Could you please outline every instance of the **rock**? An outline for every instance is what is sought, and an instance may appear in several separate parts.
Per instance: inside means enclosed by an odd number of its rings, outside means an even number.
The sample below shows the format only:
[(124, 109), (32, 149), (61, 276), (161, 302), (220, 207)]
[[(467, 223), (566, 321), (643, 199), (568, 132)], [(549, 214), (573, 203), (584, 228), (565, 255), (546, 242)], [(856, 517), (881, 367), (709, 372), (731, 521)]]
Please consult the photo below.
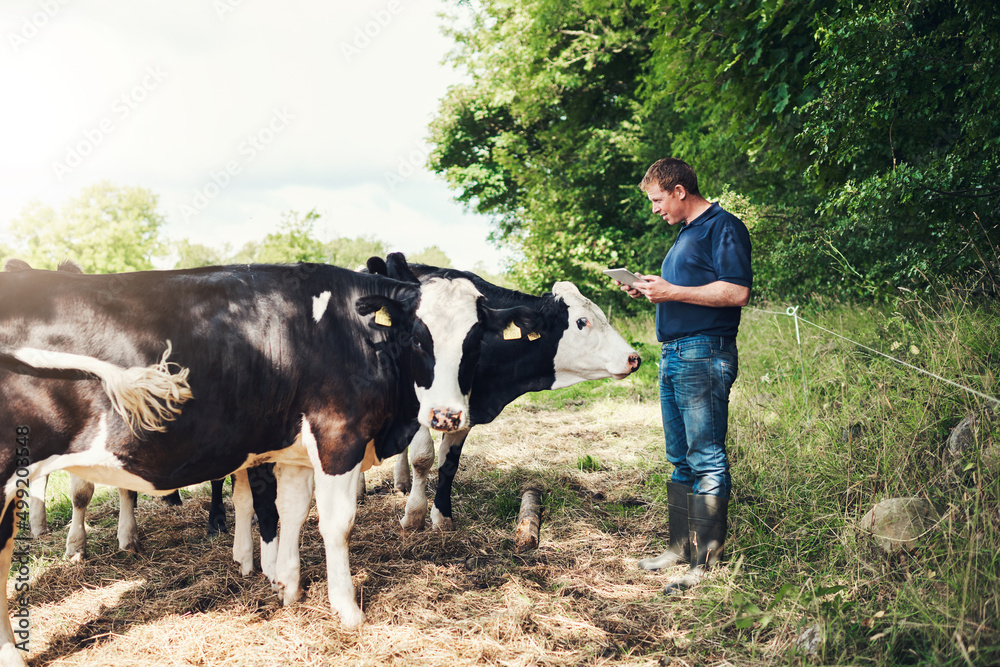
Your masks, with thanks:
[(842, 429), (841, 440), (842, 442), (846, 443), (858, 440), (865, 436), (866, 430), (864, 425), (860, 423), (855, 423), (846, 428)]
[(806, 655), (813, 657), (818, 657), (823, 643), (822, 630), (819, 624), (813, 624), (806, 628), (800, 636), (796, 640), (795, 646)]
[(954, 459), (960, 458), (978, 443), (984, 446), (995, 444), (990, 436), (992, 432), (992, 427), (997, 419), (996, 413), (991, 411), (983, 411), (967, 415), (951, 432), (947, 441), (947, 454)]
[(1000, 421), (1000, 417), (995, 411), (984, 410), (966, 416), (960, 423), (953, 428), (947, 440), (944, 455), (944, 466), (952, 480), (962, 479), (964, 475), (963, 462), (978, 447), (983, 468), (996, 470), (1000, 461), (1000, 446), (995, 435)]
[(859, 522), (858, 528), (861, 533), (872, 536), (882, 549), (889, 554), (905, 549), (910, 550), (917, 546), (919, 539), (940, 521), (940, 516), (934, 507), (927, 501), (921, 498), (895, 498), (884, 500), (873, 507)]

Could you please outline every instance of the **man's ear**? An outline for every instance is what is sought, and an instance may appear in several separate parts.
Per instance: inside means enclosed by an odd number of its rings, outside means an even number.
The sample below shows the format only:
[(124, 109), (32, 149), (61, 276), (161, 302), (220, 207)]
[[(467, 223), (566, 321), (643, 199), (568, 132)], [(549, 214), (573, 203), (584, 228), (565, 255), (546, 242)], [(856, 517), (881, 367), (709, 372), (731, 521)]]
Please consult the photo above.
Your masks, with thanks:
[(385, 276), (388, 275), (388, 269), (384, 260), (381, 257), (373, 256), (368, 259), (366, 264), (367, 270), (370, 274), (376, 274)]
[(387, 265), (388, 271), (387, 275), (391, 278), (405, 282), (415, 283), (419, 283), (419, 280), (409, 267), (405, 257), (402, 253), (390, 253), (387, 258)]

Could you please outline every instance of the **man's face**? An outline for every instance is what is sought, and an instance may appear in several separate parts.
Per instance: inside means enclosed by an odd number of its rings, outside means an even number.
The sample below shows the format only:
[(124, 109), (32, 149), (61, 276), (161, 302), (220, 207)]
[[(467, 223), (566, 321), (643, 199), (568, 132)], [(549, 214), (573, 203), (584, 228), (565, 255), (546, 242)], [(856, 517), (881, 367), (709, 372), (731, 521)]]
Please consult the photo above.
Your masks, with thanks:
[(658, 215), (670, 225), (675, 225), (683, 221), (685, 216), (684, 195), (686, 194), (682, 186), (676, 186), (670, 191), (663, 191), (658, 184), (653, 184), (646, 189), (647, 198), (651, 201), (653, 214)]

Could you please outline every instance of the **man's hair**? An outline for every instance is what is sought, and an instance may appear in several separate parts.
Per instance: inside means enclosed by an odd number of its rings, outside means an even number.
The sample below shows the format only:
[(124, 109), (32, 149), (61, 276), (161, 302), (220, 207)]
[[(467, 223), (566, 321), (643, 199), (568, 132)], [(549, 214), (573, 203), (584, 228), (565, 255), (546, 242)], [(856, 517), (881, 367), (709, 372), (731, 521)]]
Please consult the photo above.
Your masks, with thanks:
[(639, 185), (639, 189), (645, 192), (649, 187), (656, 183), (663, 192), (669, 192), (678, 184), (683, 186), (687, 192), (693, 195), (700, 196), (696, 174), (692, 167), (680, 159), (672, 158), (662, 158), (651, 165)]

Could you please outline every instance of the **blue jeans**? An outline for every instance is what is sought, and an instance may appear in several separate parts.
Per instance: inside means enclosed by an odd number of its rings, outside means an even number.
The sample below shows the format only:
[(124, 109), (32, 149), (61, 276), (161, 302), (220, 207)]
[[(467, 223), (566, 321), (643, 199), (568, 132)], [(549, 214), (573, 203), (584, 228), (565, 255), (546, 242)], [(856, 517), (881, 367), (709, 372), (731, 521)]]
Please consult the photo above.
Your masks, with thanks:
[(661, 407), (667, 458), (674, 466), (671, 481), (693, 487), (694, 494), (713, 495), (728, 499), (731, 492), (731, 479), (725, 445), (727, 431), (729, 394), (738, 372), (738, 355), (735, 339), (716, 336), (695, 335), (663, 343), (659, 373)]

